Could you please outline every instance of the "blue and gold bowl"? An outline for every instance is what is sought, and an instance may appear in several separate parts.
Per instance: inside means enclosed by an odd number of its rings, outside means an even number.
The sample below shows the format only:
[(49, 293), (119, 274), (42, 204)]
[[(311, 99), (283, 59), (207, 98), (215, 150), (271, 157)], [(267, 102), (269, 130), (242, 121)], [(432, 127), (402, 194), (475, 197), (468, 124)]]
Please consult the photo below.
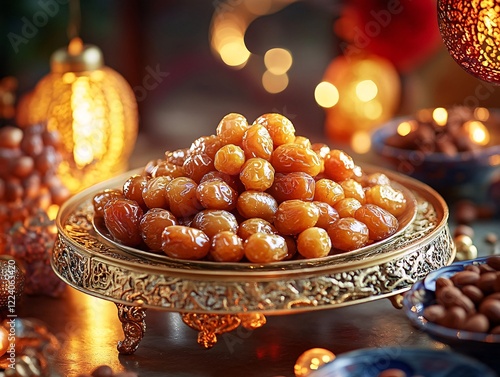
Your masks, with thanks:
[(436, 280), (440, 277), (449, 277), (460, 271), (463, 271), (465, 266), (472, 264), (477, 265), (486, 263), (487, 256), (471, 260), (456, 262), (450, 265), (431, 272), (425, 279), (414, 284), (410, 290), (405, 294), (403, 301), (403, 310), (413, 325), (420, 330), (426, 333), (434, 339), (449, 346), (454, 350), (466, 355), (468, 355), (480, 360), (496, 370), (500, 371), (500, 334), (493, 334), (473, 332), (449, 328), (427, 321), (423, 315), (425, 308), (436, 303), (435, 294), (435, 288)]
[(315, 372), (311, 373), (307, 377), (378, 377), (382, 371), (389, 369), (397, 369), (404, 373), (406, 377), (420, 376), (431, 377), (495, 377), (495, 373), (485, 365), (471, 358), (447, 351), (418, 348), (392, 347), (380, 348), (363, 349), (339, 355), (335, 360), (321, 367)]
[(394, 146), (388, 141), (398, 133), (398, 127), (404, 122), (416, 122), (416, 118), (412, 116), (401, 117), (393, 119), (375, 130), (371, 137), (372, 149), (377, 165), (386, 167), (417, 179), (427, 184), (438, 191), (446, 200), (451, 201), (466, 199), (479, 203), (492, 202), (492, 189), (499, 190), (493, 186), (500, 183), (500, 116), (498, 112), (490, 111), (491, 119), (489, 123), (485, 123), (491, 141), (487, 145), (472, 151), (468, 151), (451, 154), (433, 151), (432, 152), (413, 149), (406, 149)]

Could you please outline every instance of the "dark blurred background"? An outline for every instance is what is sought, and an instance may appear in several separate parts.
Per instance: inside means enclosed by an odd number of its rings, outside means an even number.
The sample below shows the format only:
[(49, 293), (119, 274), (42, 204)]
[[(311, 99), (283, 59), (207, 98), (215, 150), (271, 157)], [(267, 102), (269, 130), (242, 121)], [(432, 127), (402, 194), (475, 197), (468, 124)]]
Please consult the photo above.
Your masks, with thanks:
[[(261, 114), (272, 111), (284, 113), (293, 121), (298, 133), (316, 140), (324, 138), (324, 110), (314, 100), (314, 89), (321, 80), (330, 61), (341, 52), (339, 35), (335, 30), (335, 24), (345, 8), (343, 2), (331, 0), (298, 1), (248, 0), (86, 0), (81, 2), (81, 36), (84, 42), (97, 45), (102, 49), (107, 65), (122, 74), (134, 89), (139, 103), (141, 134), (149, 136), (158, 143), (184, 145), (195, 137), (213, 132), (219, 120), (228, 112), (240, 112), (251, 121)], [(41, 78), (49, 72), (49, 60), (52, 52), (68, 43), (67, 31), (69, 15), (67, 0), (3, 0), (0, 4), (0, 78), (11, 74), (19, 80), (18, 96), (32, 89)], [(473, 96), (477, 105), (497, 107), (500, 92), (497, 87), (483, 83), (464, 72), (451, 58), (441, 43), (409, 69), (399, 70), (402, 86), (402, 92), (395, 115), (410, 113), (422, 107), (445, 106), (467, 102)], [(230, 17), (247, 4), (267, 6), (272, 10), (251, 22), (245, 34), (245, 42), (252, 55), (243, 69), (235, 69), (223, 63), (210, 47), (210, 27), (212, 18), (218, 13), (226, 12)], [(263, 53), (273, 47), (279, 47), (289, 50), (293, 57), (293, 64), (288, 72), (289, 84), (283, 91), (273, 94), (264, 89), (261, 81), (264, 70)], [(405, 15), (405, 35), (410, 36), (419, 31), (421, 14)], [(140, 89), (145, 79), (153, 71), (157, 72), (157, 86), (146, 92)], [(383, 1), (358, 2), (366, 12), (372, 7), (380, 7)], [(26, 35), (26, 23), (35, 21), (42, 25)], [(399, 39), (393, 46), (396, 51), (406, 43)], [(425, 17), (436, 18), (432, 12)]]

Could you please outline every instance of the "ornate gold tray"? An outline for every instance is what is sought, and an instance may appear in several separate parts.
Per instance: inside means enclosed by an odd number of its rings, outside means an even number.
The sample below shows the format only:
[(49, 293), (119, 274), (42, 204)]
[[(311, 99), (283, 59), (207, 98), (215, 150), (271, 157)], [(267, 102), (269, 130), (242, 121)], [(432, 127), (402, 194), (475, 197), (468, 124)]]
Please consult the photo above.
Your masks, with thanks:
[(210, 348), (216, 341), (216, 335), (233, 329), (240, 325), (251, 329), (265, 324), (265, 315), (279, 315), (309, 310), (330, 309), (388, 297), (398, 306), (401, 294), (432, 271), (451, 263), (455, 255), (455, 247), (447, 225), (448, 209), (442, 197), (427, 185), (405, 176), (378, 168), (362, 167), (367, 173), (371, 170), (385, 173), (393, 181), (411, 191), (416, 199), (416, 214), (399, 235), (364, 251), (294, 263), (276, 263), (266, 266), (221, 267), (214, 262), (207, 265), (174, 261), (157, 261), (132, 254), (107, 241), (97, 233), (93, 225), (92, 197), (102, 189), (118, 186), (130, 176), (130, 172), (87, 189), (71, 198), (61, 207), (56, 222), (58, 233), (51, 260), (54, 271), (66, 283), (82, 292), (117, 303), (119, 318), (123, 324), (125, 339), (117, 345), (120, 353), (134, 353), (145, 331), (145, 312), (146, 308), (180, 312), (185, 323), (199, 331), (198, 343)]

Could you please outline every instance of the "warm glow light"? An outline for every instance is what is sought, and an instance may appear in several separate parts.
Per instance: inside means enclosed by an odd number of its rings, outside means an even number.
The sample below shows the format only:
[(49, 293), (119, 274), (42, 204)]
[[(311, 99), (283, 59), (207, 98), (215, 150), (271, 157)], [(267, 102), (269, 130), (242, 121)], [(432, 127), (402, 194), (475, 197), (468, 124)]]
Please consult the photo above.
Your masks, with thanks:
[(372, 100), (376, 97), (378, 93), (378, 89), (376, 84), (371, 80), (363, 80), (356, 85), (356, 89), (355, 89), (357, 97), (362, 101), (364, 102), (368, 102)]
[[(210, 30), (210, 43), (214, 53), (218, 54), (224, 63), (234, 68), (239, 69), (244, 67), (252, 54), (245, 44), (245, 34), (250, 24), (256, 19), (261, 16), (268, 15), (275, 12), (298, 0), (282, 0), (278, 1), (270, 0), (243, 0), (239, 1), (225, 0), (221, 0), (214, 3), (215, 10), (211, 21)], [(289, 70), (292, 64), (292, 58), (290, 53), (283, 49), (279, 48), (270, 50), (267, 55), (266, 62), (267, 69), (276, 75), (283, 75)], [(274, 93), (284, 90), (285, 88), (277, 89), (273, 87), (269, 92)], [(279, 82), (283, 85), (285, 81), (284, 75)], [(288, 77), (286, 76), (286, 85), (288, 85)]]
[(351, 139), (351, 147), (355, 153), (361, 154), (365, 154), (369, 152), (371, 147), (371, 140), (370, 133), (365, 131), (358, 131), (353, 134), (353, 135)]
[(289, 80), (287, 74), (278, 75), (274, 75), (269, 71), (265, 71), (262, 77), (262, 83), (265, 90), (270, 93), (277, 93), (281, 92), (287, 88)]
[(448, 118), (448, 114), (447, 110), (441, 107), (439, 107), (434, 109), (432, 113), (432, 117), (437, 125), (442, 126), (446, 125)]
[(482, 122), (478, 121), (469, 121), (464, 124), (464, 128), (469, 135), (470, 139), (477, 144), (482, 146), (487, 145), (490, 141), (490, 136), (488, 131), (486, 127)]
[(269, 71), (275, 75), (281, 75), (287, 72), (290, 68), (292, 64), (293, 59), (291, 53), (287, 50), (280, 48), (274, 48), (267, 51), (264, 56), (264, 63), (266, 67)]
[[(327, 68), (322, 80), (334, 86), (338, 92), (338, 99), (334, 106), (325, 108), (325, 125), (327, 136), (334, 141), (349, 141), (356, 131), (368, 131), (384, 122), (394, 115), (400, 96), (400, 81), (398, 73), (392, 64), (387, 60), (374, 56), (358, 58), (339, 56), (332, 61)], [(319, 102), (317, 96), (315, 101)]]
[(68, 73), (64, 73), (62, 79), (65, 84), (72, 84), (76, 79), (76, 75), (72, 72), (66, 72)]
[(363, 110), (364, 115), (367, 119), (375, 121), (381, 117), (383, 113), (383, 109), (381, 103), (377, 101), (370, 101), (364, 105)]
[(416, 115), (416, 119), (421, 122), (426, 123), (432, 122), (433, 118), (432, 117), (432, 111), (429, 109), (422, 109), (418, 111)]
[(253, 14), (261, 16), (267, 14), (271, 9), (273, 4), (273, 0), (245, 0), (244, 3), (245, 3), (245, 7)]
[(63, 160), (58, 169), (58, 175), (65, 186), (73, 193), (125, 171), (128, 164), (128, 158), (133, 149), (137, 133), (137, 109), (133, 91), (123, 78), (111, 68), (104, 67), (96, 70), (81, 72), (50, 73), (39, 82), (33, 93), (30, 103), (29, 122), (33, 124), (47, 122), (47, 129), (59, 131), (62, 149), (61, 153)]
[(220, 55), (225, 64), (234, 67), (242, 66), (247, 62), (250, 56), (250, 51), (246, 48), (243, 38), (242, 40), (230, 42), (223, 45), (220, 49)]
[(57, 216), (59, 209), (59, 205), (53, 204), (49, 206), (47, 210), (47, 216), (48, 216), (50, 220), (54, 220)]
[(494, 84), (499, 84), (500, 64), (498, 57), (498, 47), (500, 40), (500, 25), (499, 21), (500, 7), (498, 1), (492, 0), (471, 1), (467, 0), (438, 0), (438, 23), (443, 40), (451, 56), (460, 66), (475, 77)]
[(5, 327), (1, 326), (0, 327), (0, 357), (4, 355), (7, 351), (8, 350), (10, 345), (9, 336), (9, 332)]
[(83, 48), (83, 43), (81, 39), (77, 37), (71, 40), (68, 46), (68, 52), (72, 55), (78, 55), (82, 52)]
[(64, 339), (64, 351), (71, 360), (78, 360), (81, 350), (77, 342), (72, 339), (78, 337), (83, 343), (93, 344), (92, 361), (93, 365), (111, 365), (111, 356), (110, 341), (121, 329), (120, 322), (115, 320), (117, 316), (116, 306), (111, 302), (88, 295), (83, 295), (76, 291), (71, 290), (68, 294), (67, 300), (75, 301), (71, 303), (75, 306), (78, 301), (78, 308), (80, 317), (77, 321), (73, 320), (68, 322), (65, 328), (66, 330)]
[(484, 122), (488, 120), (490, 115), (490, 113), (488, 109), (483, 107), (479, 107), (474, 109), (474, 117), (478, 120)]
[(328, 350), (320, 348), (314, 348), (304, 352), (297, 360), (294, 366), (294, 373), (296, 377), (306, 377), (323, 365), (328, 363), (332, 361), (336, 358), (335, 354)]
[(401, 136), (406, 136), (414, 129), (414, 125), (410, 122), (406, 121), (401, 123), (400, 123), (397, 128), (397, 133)]
[(500, 165), (500, 155), (497, 154), (497, 155), (490, 156), (489, 160), (489, 164), (492, 166), (496, 166)]
[(314, 94), (316, 102), (322, 107), (326, 108), (330, 108), (334, 106), (338, 103), (339, 99), (339, 93), (337, 88), (333, 84), (326, 81), (323, 81), (316, 86)]

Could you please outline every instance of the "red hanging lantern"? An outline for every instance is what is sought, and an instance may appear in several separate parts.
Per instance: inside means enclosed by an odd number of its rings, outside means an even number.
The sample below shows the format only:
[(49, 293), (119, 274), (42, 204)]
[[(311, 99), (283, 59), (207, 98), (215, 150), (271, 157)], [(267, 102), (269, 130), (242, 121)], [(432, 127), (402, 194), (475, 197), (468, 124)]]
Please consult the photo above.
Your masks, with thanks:
[(439, 28), (445, 44), (451, 56), (465, 71), (478, 78), (491, 83), (500, 83), (500, 62), (499, 58), (500, 32), (500, 2), (496, 0), (475, 1), (465, 0), (439, 0), (438, 5), (438, 12)]

